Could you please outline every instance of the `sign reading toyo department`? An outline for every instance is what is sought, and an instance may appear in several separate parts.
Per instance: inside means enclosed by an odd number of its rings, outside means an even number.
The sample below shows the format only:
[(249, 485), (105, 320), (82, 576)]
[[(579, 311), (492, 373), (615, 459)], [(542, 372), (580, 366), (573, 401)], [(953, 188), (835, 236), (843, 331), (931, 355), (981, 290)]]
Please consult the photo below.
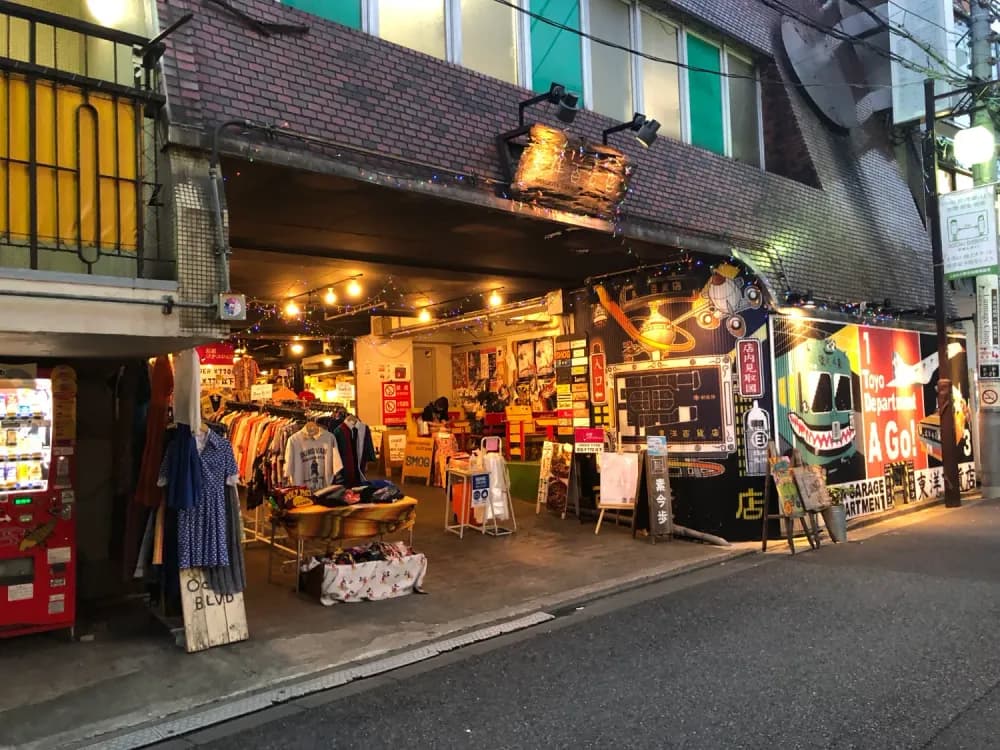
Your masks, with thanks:
[(997, 217), (995, 185), (987, 185), (967, 190), (954, 192), (940, 196), (940, 223), (945, 275), (948, 280), (998, 273), (1000, 266), (998, 258)]

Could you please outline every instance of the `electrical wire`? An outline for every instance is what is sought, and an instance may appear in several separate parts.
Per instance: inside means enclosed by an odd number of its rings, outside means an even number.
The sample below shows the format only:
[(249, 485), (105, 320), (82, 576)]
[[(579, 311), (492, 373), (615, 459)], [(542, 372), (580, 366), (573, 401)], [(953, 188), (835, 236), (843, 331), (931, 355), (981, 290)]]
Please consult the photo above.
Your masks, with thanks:
[[(553, 20), (516, 4), (510, 0), (493, 0), (495, 2), (553, 27), (607, 47), (619, 50), (646, 60), (665, 64), (691, 72), (708, 74), (724, 78), (758, 81), (757, 76), (725, 72), (691, 65), (679, 61), (661, 57), (637, 50), (626, 45), (605, 39)], [(851, 83), (837, 84), (794, 82), (760, 76), (759, 80), (762, 85), (772, 85), (787, 88), (841, 88), (845, 86), (864, 90), (891, 89), (892, 84)], [(833, 37), (848, 41), (863, 41), (842, 32), (831, 29)], [(940, 78), (940, 73), (919, 68), (917, 72), (932, 73), (934, 78)], [(823, 30), (821, 24), (819, 30)], [(911, 62), (911, 66), (917, 65)]]

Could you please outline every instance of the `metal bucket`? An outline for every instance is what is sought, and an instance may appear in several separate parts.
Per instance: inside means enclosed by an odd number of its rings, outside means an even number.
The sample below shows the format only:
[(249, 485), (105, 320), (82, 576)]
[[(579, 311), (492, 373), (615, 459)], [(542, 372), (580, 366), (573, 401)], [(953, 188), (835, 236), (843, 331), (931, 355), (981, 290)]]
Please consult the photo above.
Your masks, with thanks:
[(822, 510), (823, 517), (825, 526), (831, 538), (835, 542), (847, 542), (847, 527), (846, 510), (843, 505), (833, 505)]

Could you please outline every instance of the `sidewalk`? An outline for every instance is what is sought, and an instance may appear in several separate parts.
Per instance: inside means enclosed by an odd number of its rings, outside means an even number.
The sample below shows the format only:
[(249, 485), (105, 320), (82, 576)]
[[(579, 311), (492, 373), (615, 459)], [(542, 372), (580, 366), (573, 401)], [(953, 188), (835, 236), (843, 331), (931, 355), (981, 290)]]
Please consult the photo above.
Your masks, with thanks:
[(515, 501), (519, 531), (511, 537), (492, 538), (468, 532), (463, 540), (443, 532), (444, 491), (408, 485), (407, 490), (421, 499), (414, 545), (428, 556), (427, 596), (326, 607), (293, 593), (291, 571), (266, 584), (266, 549), (259, 546), (248, 548), (247, 615), (252, 640), (191, 655), (184, 653), (138, 601), (89, 628), (94, 640), (72, 643), (54, 634), (0, 641), (0, 673), (18, 677), (0, 684), (0, 745), (35, 750), (88, 745), (111, 747), (113, 735), (127, 729), (156, 723), (334, 670), (525, 616), (755, 552), (754, 543), (721, 548), (679, 540), (654, 544), (632, 538), (629, 530), (608, 523), (596, 537), (592, 525), (534, 512), (534, 503)]

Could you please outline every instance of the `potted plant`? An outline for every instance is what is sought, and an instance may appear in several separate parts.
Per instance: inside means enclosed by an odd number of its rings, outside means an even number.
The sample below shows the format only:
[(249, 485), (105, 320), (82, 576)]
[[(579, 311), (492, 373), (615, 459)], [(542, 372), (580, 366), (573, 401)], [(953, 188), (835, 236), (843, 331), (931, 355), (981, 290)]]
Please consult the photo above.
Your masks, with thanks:
[(831, 504), (821, 511), (824, 520), (824, 524), (833, 542), (847, 542), (847, 527), (846, 510), (842, 503), (842, 496), (840, 492), (834, 490), (830, 492)]

